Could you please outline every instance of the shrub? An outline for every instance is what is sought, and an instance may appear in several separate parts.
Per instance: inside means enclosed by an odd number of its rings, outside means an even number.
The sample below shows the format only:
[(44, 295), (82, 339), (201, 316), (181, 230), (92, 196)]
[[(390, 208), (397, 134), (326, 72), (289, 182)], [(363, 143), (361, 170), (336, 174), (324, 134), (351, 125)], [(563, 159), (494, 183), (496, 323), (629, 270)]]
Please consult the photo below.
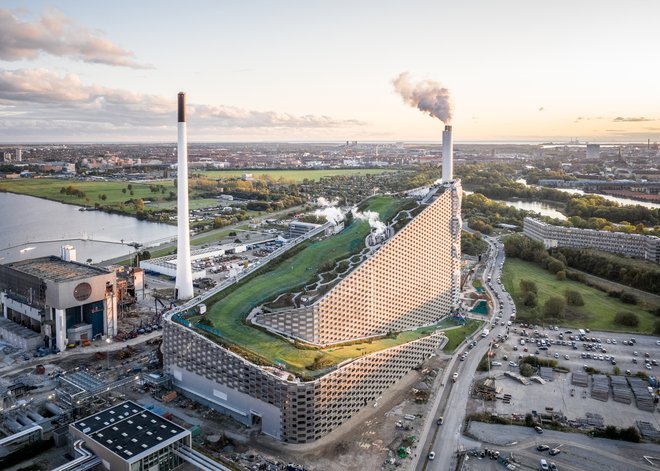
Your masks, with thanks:
[(566, 278), (567, 277), (566, 272), (565, 270), (559, 270), (555, 275), (556, 279), (559, 281), (564, 281)]
[(636, 327), (640, 324), (639, 317), (634, 313), (625, 311), (623, 312), (619, 312), (615, 315), (614, 322), (619, 325), (627, 326), (632, 327)]
[(544, 307), (544, 312), (545, 316), (553, 318), (563, 318), (565, 313), (566, 301), (561, 297), (555, 296), (550, 298), (545, 302)]
[(623, 303), (630, 304), (637, 304), (637, 300), (636, 296), (632, 294), (627, 292), (623, 292), (620, 297), (620, 298)]
[(584, 300), (580, 292), (573, 290), (569, 290), (567, 289), (564, 294), (567, 304), (571, 306), (584, 306)]
[(520, 365), (520, 373), (521, 375), (526, 377), (530, 377), (535, 373), (535, 369), (532, 365), (525, 363), (524, 363)]
[(519, 284), (522, 291), (526, 293), (529, 292), (537, 294), (538, 293), (538, 289), (536, 284), (534, 281), (523, 279), (521, 279)]
[(523, 303), (525, 306), (532, 307), (536, 307), (537, 305), (537, 297), (536, 293), (532, 292), (526, 292), (523, 296)]

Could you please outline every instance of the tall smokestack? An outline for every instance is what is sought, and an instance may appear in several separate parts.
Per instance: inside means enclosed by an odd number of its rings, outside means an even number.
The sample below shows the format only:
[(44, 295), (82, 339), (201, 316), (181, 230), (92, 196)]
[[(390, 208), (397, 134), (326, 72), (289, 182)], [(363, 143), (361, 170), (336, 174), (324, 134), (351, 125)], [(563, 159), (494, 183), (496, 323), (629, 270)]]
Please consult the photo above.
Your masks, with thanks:
[(453, 150), (452, 125), (446, 125), (442, 135), (443, 144), (442, 161), (442, 182), (447, 183), (453, 181)]
[(192, 273), (190, 247), (189, 228), (188, 176), (187, 139), (185, 104), (185, 93), (181, 92), (178, 95), (178, 144), (177, 148), (178, 162), (177, 194), (177, 213), (178, 217), (177, 228), (178, 239), (177, 244), (177, 265), (175, 287), (175, 299), (188, 299), (193, 297)]

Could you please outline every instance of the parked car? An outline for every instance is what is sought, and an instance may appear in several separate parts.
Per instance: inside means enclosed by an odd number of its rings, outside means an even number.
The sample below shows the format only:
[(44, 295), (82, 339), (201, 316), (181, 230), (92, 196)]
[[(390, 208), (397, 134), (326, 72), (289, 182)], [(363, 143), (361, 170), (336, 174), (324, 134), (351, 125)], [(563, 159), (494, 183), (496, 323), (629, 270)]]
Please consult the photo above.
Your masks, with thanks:
[(544, 444), (541, 444), (536, 447), (537, 451), (541, 451), (541, 452), (549, 450), (550, 448), (549, 446)]
[(541, 434), (543, 433), (543, 429), (539, 426), (535, 426), (534, 428), (537, 433)]
[(435, 452), (433, 451), (431, 451), (428, 456), (429, 461), (430, 460), (434, 460), (435, 456)]
[(541, 458), (539, 466), (540, 470), (544, 470), (545, 471), (549, 470), (549, 468), (546, 460)]
[(549, 454), (552, 456), (558, 455), (561, 451), (559, 448), (554, 448), (549, 451)]
[(442, 416), (437, 419), (437, 424), (438, 426), (443, 425), (444, 421), (444, 417)]

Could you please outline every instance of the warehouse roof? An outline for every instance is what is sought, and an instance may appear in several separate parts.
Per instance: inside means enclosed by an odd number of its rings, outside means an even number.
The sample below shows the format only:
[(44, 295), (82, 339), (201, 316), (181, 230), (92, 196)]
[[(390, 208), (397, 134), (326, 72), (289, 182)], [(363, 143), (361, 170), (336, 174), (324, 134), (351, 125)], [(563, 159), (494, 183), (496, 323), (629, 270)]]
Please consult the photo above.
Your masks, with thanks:
[(73, 281), (111, 273), (106, 269), (81, 263), (65, 261), (58, 257), (54, 256), (47, 256), (33, 259), (19, 261), (6, 264), (5, 266), (20, 272), (37, 277), (41, 279), (50, 280), (56, 282)]

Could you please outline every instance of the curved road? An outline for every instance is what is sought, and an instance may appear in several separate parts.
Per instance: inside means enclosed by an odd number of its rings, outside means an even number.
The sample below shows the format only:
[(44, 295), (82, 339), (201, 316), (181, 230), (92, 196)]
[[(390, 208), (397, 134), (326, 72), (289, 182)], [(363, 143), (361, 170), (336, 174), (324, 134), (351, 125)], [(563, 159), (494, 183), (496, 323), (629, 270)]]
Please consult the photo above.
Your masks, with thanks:
[[(473, 337), (478, 343), (471, 351), (467, 344), (472, 338), (462, 344), (450, 362), (443, 376), (441, 384), (447, 384), (442, 393), (438, 395), (420, 437), (419, 455), (412, 462), (411, 469), (445, 471), (451, 469), (457, 449), (462, 445), (470, 447), (479, 446), (477, 442), (462, 437), (461, 428), (465, 417), (470, 385), (478, 364), (489, 348), (489, 342), (499, 331), (505, 333), (506, 329), (491, 319), (492, 327), (488, 323), (483, 327), (491, 329), (486, 338), (482, 338), (479, 331)], [(500, 312), (505, 323), (515, 310), (512, 300), (498, 282), (504, 260), (503, 245), (495, 238), (483, 237), (489, 244), (488, 258), (482, 277), (483, 285), (491, 295), (494, 303), (493, 318)], [(439, 416), (445, 417), (443, 425), (437, 426), (436, 421)], [(461, 352), (469, 352), (464, 361), (458, 361)], [(435, 451), (435, 459), (428, 460), (429, 451)], [(451, 377), (455, 372), (459, 373), (456, 382), (452, 383)], [(487, 281), (490, 275), (492, 288)]]

